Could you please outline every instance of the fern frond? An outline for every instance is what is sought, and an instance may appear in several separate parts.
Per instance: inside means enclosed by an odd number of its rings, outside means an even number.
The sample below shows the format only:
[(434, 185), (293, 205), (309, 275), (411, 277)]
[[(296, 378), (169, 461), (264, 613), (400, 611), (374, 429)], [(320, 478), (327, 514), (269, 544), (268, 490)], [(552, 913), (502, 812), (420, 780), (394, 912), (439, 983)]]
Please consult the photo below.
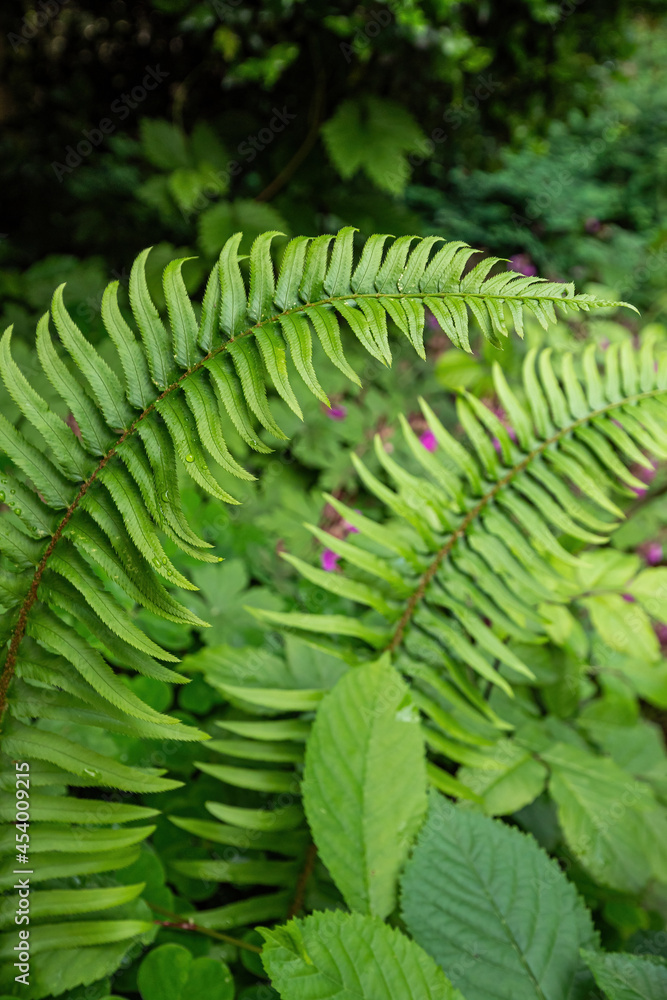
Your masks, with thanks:
[[(667, 355), (655, 356), (654, 341), (648, 337), (635, 357), (629, 346), (608, 349), (600, 369), (593, 344), (584, 352), (580, 374), (568, 354), (554, 367), (551, 351), (529, 351), (524, 362), (522, 400), (508, 385), (499, 366), (494, 369), (495, 386), (512, 428), (511, 436), (495, 412), (463, 390), (456, 407), (467, 442), (453, 438), (422, 399), (422, 412), (439, 446), (434, 454), (425, 449), (404, 419), (403, 434), (414, 471), (409, 471), (386, 452), (379, 436), (375, 441), (376, 456), (386, 475), (386, 483), (375, 476), (353, 455), (362, 483), (385, 507), (391, 524), (380, 524), (326, 495), (339, 514), (358, 529), (353, 537), (344, 542), (309, 525), (312, 534), (343, 558), (344, 572), (323, 572), (287, 554), (282, 555), (309, 581), (363, 608), (346, 618), (254, 609), (257, 618), (295, 634), (312, 633), (350, 663), (376, 658), (379, 648), (391, 652), (397, 666), (412, 683), (414, 699), (423, 713), (426, 741), (435, 757), (459, 764), (479, 764), (485, 752), (511, 728), (492, 707), (503, 699), (487, 695), (495, 690), (512, 699), (515, 687), (535, 678), (525, 657), (530, 646), (548, 641), (554, 610), (580, 598), (584, 608), (590, 603), (583, 583), (589, 550), (605, 542), (623, 514), (622, 506), (641, 484), (629, 470), (634, 461), (664, 454), (667, 407)], [(430, 766), (430, 781), (450, 795), (475, 798), (472, 792), (437, 765)]]
[[(282, 892), (256, 899), (263, 906), (273, 900), (272, 917), (284, 918), (293, 911), (296, 883), (312, 848), (301, 801), (301, 776), (305, 746), (316, 706), (344, 667), (338, 660), (323, 664), (320, 676), (307, 676), (291, 665), (294, 658), (290, 639), (285, 656), (278, 656), (260, 648), (240, 649), (224, 646), (212, 647), (184, 658), (183, 665), (186, 672), (200, 674), (229, 701), (229, 711), (216, 722), (221, 737), (210, 741), (205, 748), (214, 752), (214, 759), (196, 764), (201, 772), (220, 781), (220, 799), (206, 801), (206, 810), (215, 819), (170, 816), (171, 822), (203, 841), (215, 854), (211, 860), (174, 861), (174, 871), (190, 877), (244, 884), (251, 882), (268, 887), (277, 886)], [(218, 927), (218, 909), (197, 914), (206, 920), (205, 926)], [(226, 845), (221, 858), (217, 844)], [(219, 911), (226, 916), (227, 906)]]
[[(117, 282), (106, 288), (101, 317), (118, 356), (118, 372), (82, 334), (69, 312), (62, 286), (55, 291), (50, 312), (59, 338), (54, 343), (48, 314), (39, 321), (36, 337), (37, 356), (65, 423), (27, 380), (12, 358), (10, 329), (0, 342), (0, 376), (23, 417), (19, 429), (0, 416), (0, 448), (6, 460), (0, 482), (9, 511), (0, 517), (0, 551), (3, 559), (4, 667), (0, 681), (0, 715), (13, 705), (4, 736), (5, 760), (30, 760), (39, 783), (156, 792), (174, 785), (152, 769), (125, 766), (89, 750), (83, 732), (80, 742), (57, 731), (68, 712), (86, 728), (126, 732), (147, 739), (201, 740), (203, 734), (153, 710), (131, 692), (120, 670), (160, 679), (180, 679), (164, 663), (174, 660), (140, 632), (127, 608), (136, 605), (172, 621), (203, 623), (172, 595), (170, 588), (197, 589), (169, 560), (163, 542), (166, 537), (186, 554), (208, 562), (219, 559), (188, 526), (178, 489), (179, 472), (185, 471), (200, 488), (222, 502), (236, 502), (207, 464), (212, 460), (227, 475), (251, 479), (231, 454), (227, 439), (228, 418), (251, 448), (267, 453), (264, 433), (284, 439), (272, 411), (267, 388), (300, 415), (291, 366), (315, 397), (326, 399), (313, 363), (314, 334), (332, 362), (352, 380), (359, 381), (344, 352), (341, 325), (377, 360), (389, 365), (394, 327), (423, 358), (424, 309), (431, 309), (454, 344), (469, 350), (470, 315), (496, 344), (506, 335), (505, 308), (520, 334), (523, 309), (545, 324), (555, 319), (557, 306), (566, 314), (603, 304), (566, 286), (505, 272), (494, 276), (495, 257), (466, 270), (474, 251), (463, 244), (401, 237), (385, 249), (387, 237), (372, 237), (355, 265), (352, 227), (336, 235), (290, 241), (277, 274), (270, 255), (275, 232), (262, 234), (251, 247), (247, 279), (240, 269), (239, 234), (229, 239), (210, 275), (201, 308), (189, 299), (182, 276), (183, 259), (169, 263), (162, 278), (168, 316), (162, 317), (151, 298), (145, 272), (148, 250), (141, 252), (130, 272), (128, 313), (119, 304)], [(423, 511), (382, 485), (382, 495), (413, 525), (427, 550), (450, 524), (461, 535), (466, 512), (443, 504), (437, 489), (411, 477), (400, 488), (426, 500)], [(367, 602), (402, 634), (400, 603), (406, 592), (390, 578), (379, 595), (366, 584), (347, 585), (345, 594)], [(90, 865), (79, 870), (68, 862), (68, 873), (103, 871), (119, 864), (118, 851), (107, 840), (91, 838)], [(558, 471), (582, 469), (581, 483), (600, 489), (588, 459), (584, 463), (575, 444), (558, 450)], [(487, 628), (472, 655), (478, 673), (508, 687), (487, 661), (500, 642)], [(638, 449), (658, 435), (645, 406), (625, 430)], [(347, 633), (372, 642), (385, 642), (386, 625), (349, 623)], [(274, 708), (298, 712), (314, 707), (316, 696), (304, 691), (294, 704), (284, 690)], [(510, 513), (495, 511), (496, 535), (530, 501), (512, 492)], [(532, 531), (551, 554), (562, 550), (534, 514)], [(457, 604), (451, 612), (464, 624), (455, 644), (461, 657), (472, 645), (465, 634), (467, 620)], [(236, 777), (276, 787), (275, 769)], [(124, 606), (104, 584), (108, 579), (128, 598)], [(469, 462), (460, 468), (475, 484), (480, 475)], [(476, 711), (486, 726), (491, 718), (482, 698)], [(223, 763), (221, 775), (229, 783), (236, 765)], [(452, 630), (436, 608), (437, 629)], [(517, 581), (515, 605), (528, 603)], [(269, 884), (282, 885), (291, 861), (277, 877)], [(60, 873), (62, 860), (40, 871)], [(334, 631), (341, 625), (334, 620), (320, 625)], [(521, 552), (504, 559), (521, 565)], [(110, 941), (122, 930), (107, 926)], [(639, 381), (651, 374), (643, 363)], [(59, 939), (45, 932), (51, 948)]]

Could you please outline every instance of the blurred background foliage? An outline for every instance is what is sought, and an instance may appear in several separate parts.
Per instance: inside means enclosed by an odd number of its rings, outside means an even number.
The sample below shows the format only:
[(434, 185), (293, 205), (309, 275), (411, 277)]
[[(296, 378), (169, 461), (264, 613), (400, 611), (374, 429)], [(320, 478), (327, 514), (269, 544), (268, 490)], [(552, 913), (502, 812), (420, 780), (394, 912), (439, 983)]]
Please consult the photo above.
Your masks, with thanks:
[(262, 229), (315, 233), (354, 223), (362, 232), (443, 233), (562, 278), (601, 282), (645, 306), (653, 302), (667, 267), (660, 213), (665, 198), (667, 83), (663, 0), (637, 4), (623, 0), (515, 0), (502, 4), (422, 0), (328, 4), (288, 0), (257, 3), (236, 0), (85, 3), (43, 0), (3, 7), (0, 46), (5, 72), (0, 91), (0, 180), (5, 197), (0, 253), (2, 318), (27, 335), (57, 280), (69, 280), (69, 300), (86, 332), (98, 326), (101, 287), (114, 276), (126, 281), (130, 261), (148, 243), (163, 244), (153, 256), (154, 272), (173, 249), (201, 255), (201, 267), (191, 267), (190, 282), (195, 285), (228, 234), (242, 227), (249, 239)]
[[(504, 3), (440, 0), (308, 4), (305, 0), (145, 0), (95, 5), (78, 0), (5, 4), (1, 10), (0, 179), (3, 195), (0, 248), (0, 310), (3, 326), (15, 324), (14, 355), (47, 400), (53, 393), (32, 365), (34, 327), (57, 285), (66, 280), (66, 301), (80, 328), (95, 341), (101, 336), (100, 305), (103, 287), (116, 278), (126, 289), (131, 261), (144, 246), (155, 245), (149, 260), (151, 294), (161, 304), (160, 269), (175, 256), (196, 256), (183, 270), (190, 291), (195, 291), (229, 234), (244, 230), (243, 251), (262, 230), (314, 235), (350, 224), (367, 234), (441, 234), (508, 259), (507, 266), (631, 300), (642, 309), (642, 321), (627, 312), (556, 326), (548, 343), (578, 352), (591, 338), (603, 343), (633, 337), (646, 322), (663, 338), (667, 267), (667, 0), (508, 0)], [(374, 515), (372, 498), (360, 491), (348, 453), (353, 449), (376, 469), (371, 443), (377, 432), (391, 451), (401, 411), (420, 435), (426, 430), (416, 402), (421, 393), (450, 427), (456, 424), (451, 390), (462, 385), (491, 402), (490, 366), (498, 351), (484, 343), (473, 358), (453, 350), (433, 319), (427, 335), (428, 365), (398, 345), (391, 371), (350, 349), (364, 386), (358, 390), (328, 365), (329, 410), (302, 392), (303, 424), (278, 399), (274, 405), (289, 440), (267, 455), (251, 454), (230, 427), (230, 447), (259, 480), (233, 487), (243, 506), (226, 508), (182, 484), (194, 530), (214, 544), (225, 563), (201, 567), (166, 542), (167, 555), (201, 587), (185, 599), (213, 627), (199, 631), (140, 614), (142, 627), (167, 648), (184, 655), (219, 646), (263, 646), (268, 638), (247, 607), (339, 611), (344, 605), (298, 577), (279, 556), (283, 550), (334, 569), (302, 524), (309, 521), (342, 538), (349, 528), (322, 497), (323, 490)], [(166, 871), (172, 858), (207, 856), (197, 840), (163, 816), (135, 875), (149, 883), (146, 899), (171, 911), (190, 912), (204, 898), (217, 905), (239, 899), (239, 890), (195, 881)], [(190, 685), (180, 688), (139, 677), (130, 682), (148, 702), (207, 728), (230, 708), (198, 672)], [(667, 546), (664, 468), (614, 544), (658, 566)], [(636, 901), (593, 887), (574, 871), (610, 947), (648, 930), (649, 918)], [(150, 799), (168, 814), (201, 815), (217, 784), (205, 774), (190, 782), (202, 748), (176, 747), (166, 765), (187, 786)], [(157, 932), (156, 945), (186, 944), (195, 955), (236, 962), (236, 948), (166, 927)], [(140, 949), (114, 981), (114, 992), (137, 994)], [(124, 761), (145, 760), (145, 750), (128, 736), (103, 734)], [(667, 677), (663, 671), (659, 691), (646, 694), (644, 710), (664, 725)], [(518, 373), (526, 347), (512, 339), (505, 348), (504, 366), (510, 379)], [(236, 977), (246, 1000), (260, 997), (251, 960)], [(591, 690), (584, 678), (579, 696), (555, 713), (572, 720)], [(528, 323), (527, 346), (542, 343), (542, 330)], [(6, 396), (1, 410), (14, 421), (20, 414)], [(101, 980), (96, 997), (109, 993), (109, 980)]]

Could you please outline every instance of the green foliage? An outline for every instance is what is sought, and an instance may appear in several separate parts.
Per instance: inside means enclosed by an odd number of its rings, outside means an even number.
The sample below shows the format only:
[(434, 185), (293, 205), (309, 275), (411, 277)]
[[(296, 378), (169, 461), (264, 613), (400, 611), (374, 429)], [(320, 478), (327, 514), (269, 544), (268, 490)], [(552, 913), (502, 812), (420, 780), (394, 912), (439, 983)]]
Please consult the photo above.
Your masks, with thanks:
[[(360, 667), (346, 674), (321, 704), (309, 739), (303, 785), (304, 805), (309, 824), (324, 863), (339, 886), (349, 907), (384, 918), (394, 910), (397, 875), (406, 860), (409, 845), (423, 820), (426, 809), (426, 777), (423, 742), (419, 729), (419, 716), (403, 681), (388, 663), (381, 660)], [(387, 771), (392, 774), (391, 789), (386, 788), (383, 778)]]
[(667, 984), (667, 966), (663, 960), (637, 956), (618, 954), (606, 954), (584, 952), (584, 957), (594, 975), (597, 984), (611, 1000), (653, 1000), (663, 995)]
[(562, 873), (529, 836), (455, 805), (433, 792), (427, 821), (422, 829), (402, 881), (402, 916), (411, 935), (446, 971), (468, 1000), (511, 998), (530, 1000), (587, 997), (590, 987), (579, 952), (596, 944), (596, 937), (589, 914)]
[(194, 958), (189, 950), (176, 944), (164, 944), (154, 949), (144, 958), (138, 970), (137, 981), (142, 1000), (234, 1000), (234, 985), (229, 969), (225, 964), (205, 956)]
[(410, 171), (407, 154), (418, 150), (425, 140), (423, 133), (409, 113), (399, 105), (369, 97), (366, 101), (347, 101), (339, 105), (335, 115), (322, 127), (322, 134), (329, 156), (342, 178), (348, 179), (362, 169), (376, 186), (393, 194), (401, 193), (409, 177)]
[[(666, 881), (664, 847), (664, 748), (649, 724), (631, 748), (620, 729), (637, 721), (639, 696), (667, 705), (666, 681), (652, 623), (660, 620), (662, 575), (607, 545), (652, 456), (667, 457), (663, 426), (667, 371), (658, 329), (649, 330), (637, 348), (626, 335), (599, 357), (594, 344), (576, 353), (528, 350), (515, 386), (494, 365), (493, 382), (502, 411), (461, 390), (455, 406), (461, 432), (449, 430), (424, 400), (421, 417), (402, 417), (403, 440), (349, 458), (366, 492), (325, 498), (342, 528), (335, 534), (316, 526), (317, 504), (302, 498), (294, 513), (343, 568), (313, 567), (306, 542), (281, 547), (283, 570), (258, 575), (271, 588), (251, 585), (240, 564), (212, 552), (241, 497), (257, 495), (254, 480), (286, 447), (302, 414), (331, 412), (327, 369), (356, 388), (364, 355), (381, 371), (405, 348), (425, 356), (426, 307), (454, 346), (469, 351), (478, 329), (493, 346), (522, 333), (609, 303), (558, 284), (502, 270), (461, 243), (373, 236), (356, 252), (350, 227), (332, 236), (289, 240), (275, 270), (270, 250), (279, 232), (263, 233), (242, 256), (240, 233), (229, 238), (209, 276), (201, 304), (190, 298), (180, 257), (163, 269), (161, 310), (149, 286), (145, 250), (131, 268), (128, 309), (115, 282), (105, 292), (101, 314), (109, 340), (94, 345), (75, 324), (59, 287), (51, 305), (58, 343), (43, 316), (35, 338), (42, 373), (29, 379), (13, 358), (10, 330), (0, 344), (0, 371), (19, 420), (2, 419), (4, 511), (0, 535), (5, 663), (4, 787), (14, 790), (14, 760), (30, 761), (35, 882), (31, 936), (40, 967), (28, 1000), (89, 986), (108, 995), (108, 977), (124, 964), (113, 989), (143, 995), (232, 995), (228, 969), (249, 998), (262, 976), (255, 925), (325, 910), (266, 933), (265, 960), (275, 987), (287, 998), (343, 994), (361, 977), (362, 996), (457, 996), (460, 973), (439, 956), (445, 974), (405, 935), (381, 922), (397, 918), (396, 887), (425, 815), (427, 782), (461, 803), (442, 807), (490, 835), (531, 844), (536, 871), (556, 871), (529, 839), (478, 813), (507, 816), (542, 838), (536, 812), (545, 798), (559, 821), (550, 848), (574, 860), (573, 881), (620, 935), (645, 927), (664, 904), (649, 897)], [(557, 975), (579, 968), (578, 947), (596, 947), (586, 912), (577, 902), (577, 937)], [(551, 971), (536, 964), (525, 996), (550, 988)], [(408, 882), (424, 843), (424, 831), (403, 880), (406, 927), (421, 942), (408, 916)], [(600, 691), (591, 690), (584, 665), (601, 663)], [(575, 890), (559, 875), (558, 899), (574, 906)], [(606, 812), (609, 796), (624, 797), (621, 817)], [(14, 858), (9, 854), (2, 885), (13, 886)], [(169, 157), (188, 152), (170, 132)], [(10, 929), (0, 945), (11, 955), (15, 938)], [(205, 620), (210, 605), (215, 625), (207, 642)], [(11, 849), (14, 829), (6, 825), (2, 843)]]
[(398, 996), (405, 1000), (459, 1000), (460, 996), (430, 958), (396, 929), (388, 927), (375, 917), (330, 912), (312, 915), (304, 920), (295, 920), (280, 929), (263, 931), (266, 942), (262, 958), (273, 983), (286, 1000), (318, 1000), (331, 997), (343, 999), (352, 996), (377, 1000), (389, 1000)]
[[(409, 189), (409, 202), (414, 211), (427, 215), (443, 233), (455, 231), (473, 244), (494, 247), (494, 252), (515, 256), (518, 270), (534, 266), (542, 273), (576, 277), (577, 281), (596, 281), (647, 309), (655, 309), (665, 292), (665, 232), (662, 205), (665, 195), (663, 106), (667, 89), (664, 34), (650, 21), (639, 21), (631, 25), (637, 46), (631, 60), (620, 64), (608, 63), (595, 68), (601, 102), (589, 115), (574, 107), (549, 121), (543, 137), (523, 127), (513, 143), (499, 148), (491, 169), (483, 165), (471, 171), (468, 156), (444, 177), (440, 163), (429, 166), (430, 178), (422, 185)], [(454, 125), (459, 131), (466, 126), (462, 112)]]

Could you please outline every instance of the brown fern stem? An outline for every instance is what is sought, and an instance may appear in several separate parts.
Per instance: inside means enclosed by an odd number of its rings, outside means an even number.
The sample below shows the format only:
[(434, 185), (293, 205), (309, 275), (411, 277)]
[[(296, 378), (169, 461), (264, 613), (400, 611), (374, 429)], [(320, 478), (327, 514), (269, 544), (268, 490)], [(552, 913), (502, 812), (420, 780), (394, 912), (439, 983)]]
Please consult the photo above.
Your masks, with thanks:
[(317, 848), (315, 844), (311, 843), (306, 852), (304, 864), (297, 881), (294, 898), (288, 911), (287, 917), (290, 919), (298, 914), (301, 910), (303, 906), (307, 885), (314, 869), (317, 853)]

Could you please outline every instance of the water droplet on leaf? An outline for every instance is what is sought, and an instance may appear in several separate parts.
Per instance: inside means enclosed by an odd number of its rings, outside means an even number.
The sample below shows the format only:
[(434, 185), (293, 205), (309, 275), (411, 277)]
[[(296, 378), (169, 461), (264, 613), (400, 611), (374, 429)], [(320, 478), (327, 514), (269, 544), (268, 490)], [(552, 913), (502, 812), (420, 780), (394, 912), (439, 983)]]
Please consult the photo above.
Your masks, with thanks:
[(194, 458), (192, 454), (188, 454), (185, 458), (186, 462), (190, 462), (190, 463), (194, 461)]

